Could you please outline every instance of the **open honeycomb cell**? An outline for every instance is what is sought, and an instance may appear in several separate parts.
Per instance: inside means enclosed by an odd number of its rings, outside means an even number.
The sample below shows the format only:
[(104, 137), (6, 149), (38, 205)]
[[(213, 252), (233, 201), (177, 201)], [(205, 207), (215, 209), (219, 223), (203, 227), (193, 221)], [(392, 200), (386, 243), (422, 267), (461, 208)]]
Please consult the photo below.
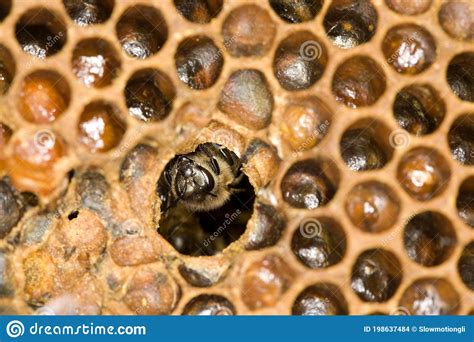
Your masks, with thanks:
[(473, 7), (468, 1), (436, 0), (165, 0), (161, 1), (113, 0), (0, 0), (0, 284), (0, 314), (111, 315), (417, 315), (472, 314), (474, 307), (474, 172)]

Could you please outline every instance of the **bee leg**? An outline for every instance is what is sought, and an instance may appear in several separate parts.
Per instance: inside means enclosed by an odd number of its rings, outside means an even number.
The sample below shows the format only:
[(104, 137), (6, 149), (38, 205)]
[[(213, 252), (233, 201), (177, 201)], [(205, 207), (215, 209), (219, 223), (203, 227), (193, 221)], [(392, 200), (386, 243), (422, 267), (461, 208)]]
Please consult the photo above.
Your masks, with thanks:
[(229, 165), (232, 166), (234, 165), (234, 159), (231, 153), (228, 149), (220, 147), (219, 150), (221, 154)]

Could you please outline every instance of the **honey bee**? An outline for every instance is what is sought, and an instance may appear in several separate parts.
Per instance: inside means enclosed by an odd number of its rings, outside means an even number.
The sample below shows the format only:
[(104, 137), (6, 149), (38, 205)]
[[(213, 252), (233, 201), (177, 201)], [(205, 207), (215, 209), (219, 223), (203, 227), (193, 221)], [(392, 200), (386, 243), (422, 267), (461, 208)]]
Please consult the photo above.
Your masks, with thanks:
[(238, 186), (243, 177), (240, 160), (235, 153), (220, 145), (212, 143), (205, 143), (198, 146), (196, 151), (188, 154), (178, 155), (167, 164), (163, 173), (158, 182), (157, 192), (161, 200), (161, 209), (162, 213), (179, 204), (183, 205), (187, 209), (193, 211), (207, 211), (215, 209), (225, 204), (229, 199), (232, 193), (238, 190)]

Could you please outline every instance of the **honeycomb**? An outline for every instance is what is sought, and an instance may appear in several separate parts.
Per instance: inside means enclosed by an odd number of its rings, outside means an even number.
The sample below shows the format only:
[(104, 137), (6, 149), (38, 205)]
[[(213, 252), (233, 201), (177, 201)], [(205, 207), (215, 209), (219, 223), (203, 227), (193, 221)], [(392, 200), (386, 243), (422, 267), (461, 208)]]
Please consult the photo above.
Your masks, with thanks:
[[(273, 0), (255, 2), (244, 0), (81, 0), (1, 1), (0, 6), (0, 267), (0, 312), (7, 314), (181, 314), (242, 315), (253, 314), (336, 315), (397, 314), (402, 315), (473, 314), (474, 301), (474, 7), (471, 1), (403, 0)], [(164, 217), (156, 186), (167, 163), (179, 154), (190, 153), (206, 141), (222, 145), (242, 160), (247, 192), (217, 217), (180, 210)]]

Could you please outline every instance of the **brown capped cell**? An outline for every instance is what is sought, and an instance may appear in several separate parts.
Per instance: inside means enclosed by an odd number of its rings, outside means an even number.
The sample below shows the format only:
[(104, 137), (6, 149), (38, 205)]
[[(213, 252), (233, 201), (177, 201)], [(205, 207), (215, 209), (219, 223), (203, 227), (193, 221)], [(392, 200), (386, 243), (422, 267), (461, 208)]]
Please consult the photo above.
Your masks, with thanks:
[(386, 77), (382, 69), (375, 60), (367, 56), (357, 55), (347, 59), (340, 64), (337, 68), (332, 81), (332, 91), (337, 101), (344, 103), (347, 107), (355, 108), (369, 106), (375, 103), (385, 91), (386, 85)]
[(351, 287), (358, 297), (365, 302), (385, 302), (391, 298), (395, 293), (400, 285), (402, 277), (402, 267), (394, 253), (384, 249), (370, 249), (360, 254), (357, 258), (352, 268)]
[(414, 24), (401, 24), (390, 29), (387, 33), (382, 44), (382, 50), (387, 62), (398, 72), (402, 74), (411, 75), (418, 74), (428, 68), (435, 60), (437, 55), (436, 50), (436, 43), (431, 33), (421, 26)]
[(286, 221), (284, 216), (278, 209), (271, 205), (259, 202), (257, 202), (254, 207), (253, 212), (254, 217), (251, 222), (251, 229), (248, 233), (248, 241), (245, 248), (248, 250), (256, 250), (274, 245), (278, 242), (282, 235), (286, 225)]
[(155, 266), (147, 266), (137, 270), (127, 285), (125, 295), (123, 299), (124, 303), (137, 315), (168, 315), (173, 311), (180, 298), (180, 288), (169, 274)]
[(474, 175), (465, 179), (460, 185), (457, 197), (456, 204), (457, 209), (459, 217), (468, 225), (474, 228)]
[(60, 15), (52, 10), (42, 7), (34, 7), (21, 15), (15, 26), (15, 35), (18, 42), (21, 46), (24, 52), (41, 59), (57, 54), (63, 47), (66, 43), (67, 39), (67, 29)]
[(361, 44), (368, 42), (376, 32), (378, 17), (376, 12), (371, 2), (367, 0), (333, 0), (330, 5), (324, 19), (323, 23), (326, 33), (333, 44), (343, 49), (349, 49)]
[(448, 280), (441, 278), (424, 278), (415, 281), (405, 290), (399, 302), (400, 306), (407, 310), (410, 315), (454, 315), (459, 311), (460, 297), (455, 289)]
[(86, 1), (78, 0), (63, 0), (63, 3), (66, 10), (71, 19), (79, 26), (87, 26), (96, 24), (100, 24), (106, 22), (110, 17), (114, 8), (115, 0), (90, 0)]
[(22, 191), (28, 191), (42, 195), (46, 195), (55, 190), (65, 175), (65, 170), (60, 169), (60, 161), (67, 155), (67, 146), (61, 136), (51, 130), (45, 129), (28, 132), (19, 136), (11, 140), (12, 148), (12, 153), (7, 160), (7, 167), (14, 172), (10, 173), (13, 185)]
[(438, 19), (444, 31), (453, 38), (469, 42), (474, 41), (474, 8), (469, 2), (463, 1), (447, 0), (441, 4), (438, 14)]
[(116, 51), (112, 45), (106, 40), (95, 38), (83, 39), (75, 46), (71, 62), (72, 64), (72, 70), (77, 79), (83, 84), (88, 87), (94, 87), (101, 88), (111, 84), (114, 79), (118, 76), (121, 67), (121, 63)]
[(415, 135), (420, 136), (432, 133), (440, 126), (444, 118), (446, 111), (446, 107), (444, 102), (438, 91), (428, 84), (412, 84), (400, 90), (396, 96), (393, 105), (393, 110), (394, 116), (400, 127)]
[(467, 113), (459, 116), (452, 124), (448, 134), (448, 141), (452, 156), (456, 160), (462, 164), (467, 165), (474, 165), (474, 113)]
[(262, 129), (268, 126), (271, 122), (273, 106), (273, 97), (263, 73), (254, 69), (247, 69), (245, 70), (239, 70), (231, 74), (224, 86), (218, 104), (218, 108), (240, 124), (254, 130)]
[(339, 173), (335, 165), (329, 161), (323, 160), (308, 159), (294, 163), (286, 172), (281, 182), (280, 188), (284, 201), (292, 207), (302, 209), (314, 209), (325, 205), (334, 197), (339, 181)]
[(367, 232), (376, 233), (384, 231), (392, 227), (398, 217), (400, 210), (400, 200), (393, 190), (386, 184), (376, 181), (366, 181), (355, 186), (350, 190), (346, 197), (345, 204), (345, 210), (351, 221), (355, 226)]
[(428, 10), (432, 3), (432, 0), (385, 0), (385, 2), (389, 8), (398, 13), (404, 15), (408, 15), (410, 16), (422, 14)]
[(117, 108), (110, 103), (99, 101), (94, 101), (85, 107), (81, 115), (77, 126), (79, 135), (79, 142), (85, 146), (90, 152), (95, 153), (106, 152), (119, 145), (126, 130), (126, 123), (121, 119)]
[(17, 108), (24, 119), (30, 122), (40, 124), (45, 124), (53, 122), (59, 118), (69, 106), (70, 98), (70, 89), (68, 83), (61, 75), (54, 71), (46, 70), (38, 70), (26, 76), (21, 84), (17, 104)]
[(293, 304), (292, 309), (292, 315), (306, 315), (310, 316), (321, 315), (348, 315), (348, 308), (347, 303), (342, 293), (338, 287), (329, 283), (317, 283), (307, 287), (298, 295)]
[(464, 248), (458, 262), (458, 271), (461, 278), (463, 282), (470, 290), (474, 290), (474, 240), (464, 247)]
[(227, 50), (232, 56), (237, 57), (264, 56), (272, 46), (276, 31), (276, 26), (268, 12), (264, 9), (256, 5), (251, 4), (241, 6), (231, 11), (223, 23), (222, 32), (224, 45)]
[(425, 211), (414, 216), (405, 226), (403, 236), (405, 251), (410, 259), (424, 266), (436, 266), (444, 262), (450, 257), (457, 242), (456, 234), (450, 221), (443, 215), (437, 212), (429, 211)]
[(49, 254), (43, 250), (38, 250), (28, 255), (23, 261), (23, 270), (25, 278), (24, 292), (25, 292), (26, 301), (31, 304), (36, 305), (45, 303), (48, 299), (54, 295), (55, 291), (55, 277), (57, 272), (57, 268)]
[(332, 112), (325, 102), (314, 96), (309, 96), (301, 98), (291, 99), (289, 104), (285, 108), (280, 125), (280, 131), (284, 141), (291, 146), (292, 150), (299, 152), (308, 150), (320, 143), (327, 133), (332, 119)]
[(278, 303), (278, 302), (290, 286), (294, 277), (294, 272), (281, 257), (274, 255), (269, 255), (251, 263), (244, 272), (241, 288), (242, 299), (249, 309), (254, 310), (266, 307), (271, 307)]
[(185, 306), (182, 315), (188, 315), (211, 316), (224, 316), (235, 315), (236, 311), (234, 305), (226, 298), (222, 296), (218, 295), (214, 295), (202, 294), (190, 300)]
[(298, 31), (291, 34), (281, 41), (276, 50), (273, 62), (273, 71), (275, 76), (283, 88), (289, 91), (307, 89), (322, 77), (328, 58), (326, 49), (323, 43), (309, 31)]
[(420, 201), (426, 201), (435, 197), (444, 191), (451, 176), (451, 172), (447, 163), (443, 156), (435, 150), (425, 147), (418, 147), (409, 151), (401, 158), (397, 170), (397, 179), (404, 190), (412, 197)]
[(11, 84), (13, 81), (15, 75), (16, 67), (13, 57), (8, 49), (4, 45), (0, 44), (0, 95), (6, 94), (9, 89)]
[(145, 59), (157, 53), (164, 45), (168, 37), (168, 30), (166, 22), (160, 11), (154, 7), (145, 5), (135, 5), (126, 9), (120, 17), (116, 25), (116, 33), (123, 50), (128, 56), (140, 59)]
[(321, 9), (323, 5), (323, 0), (270, 0), (270, 4), (273, 9), (278, 16), (285, 21), (293, 24), (305, 22), (314, 19)]
[(203, 24), (209, 23), (213, 18), (217, 17), (221, 10), (223, 5), (223, 0), (174, 0), (174, 4), (178, 12), (185, 18), (190, 21), (194, 23)]
[(224, 60), (222, 52), (209, 37), (202, 35), (185, 38), (178, 46), (175, 56), (176, 67), (179, 79), (189, 87), (198, 90), (206, 89), (212, 86), (218, 79), (222, 70)]
[(446, 74), (447, 81), (453, 93), (463, 101), (474, 102), (474, 52), (463, 52), (453, 57), (449, 62)]
[(156, 122), (164, 120), (168, 116), (172, 109), (175, 96), (175, 89), (172, 82), (167, 75), (156, 69), (141, 69), (133, 74), (127, 82), (124, 93), (127, 107), (130, 115), (141, 121), (148, 122)]
[(5, 150), (12, 136), (13, 132), (10, 127), (5, 124), (0, 122), (0, 171), (5, 170), (6, 165), (5, 162), (6, 159)]

